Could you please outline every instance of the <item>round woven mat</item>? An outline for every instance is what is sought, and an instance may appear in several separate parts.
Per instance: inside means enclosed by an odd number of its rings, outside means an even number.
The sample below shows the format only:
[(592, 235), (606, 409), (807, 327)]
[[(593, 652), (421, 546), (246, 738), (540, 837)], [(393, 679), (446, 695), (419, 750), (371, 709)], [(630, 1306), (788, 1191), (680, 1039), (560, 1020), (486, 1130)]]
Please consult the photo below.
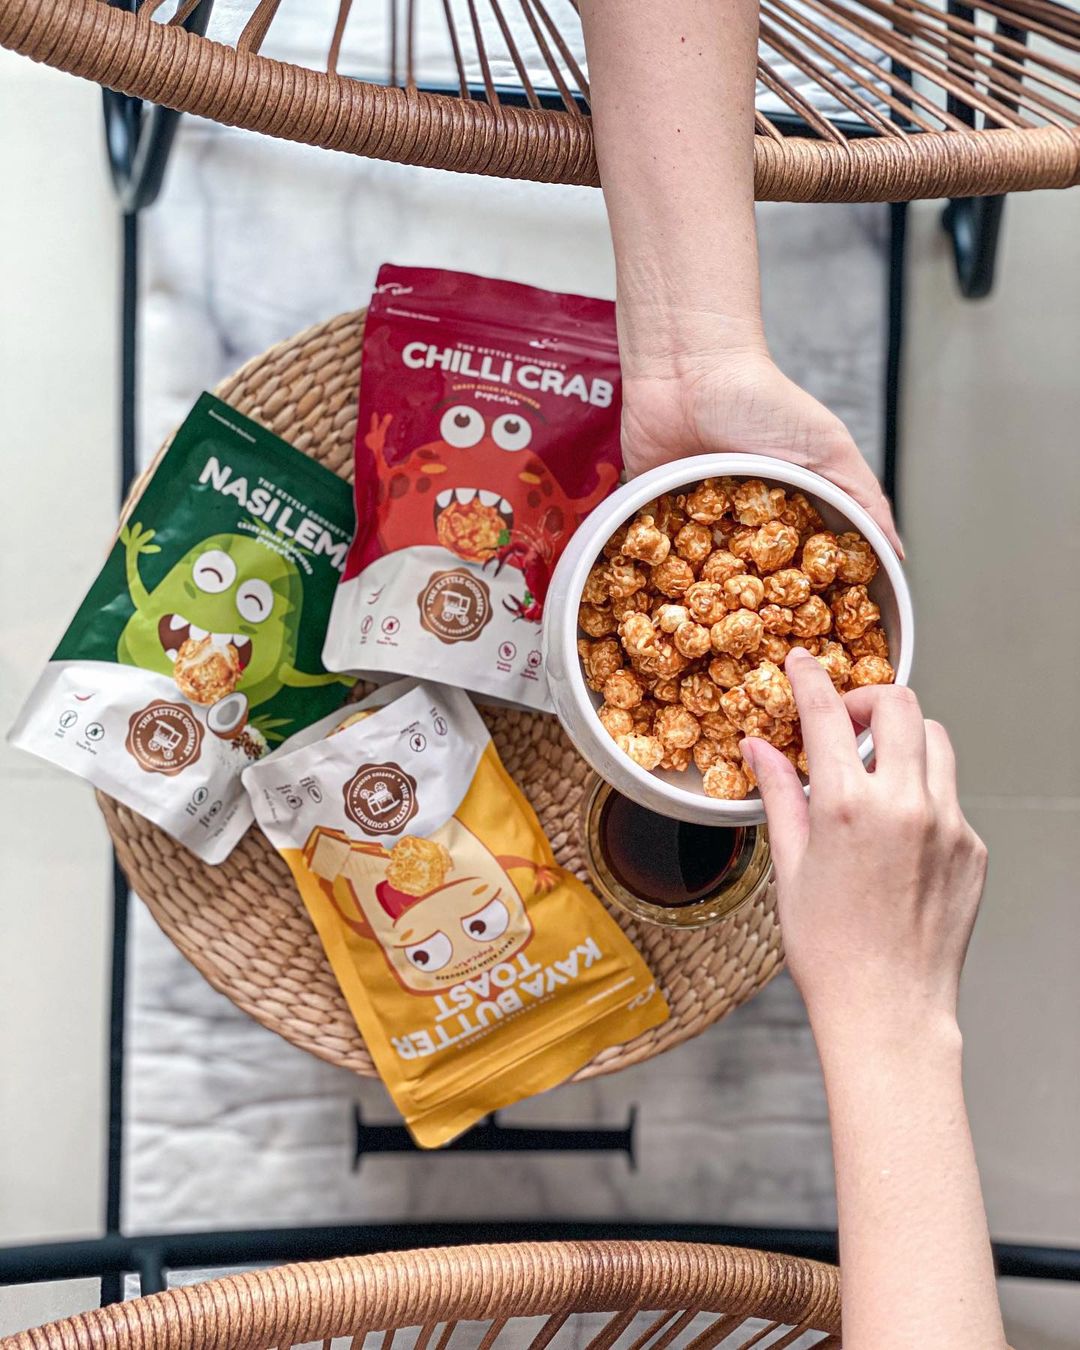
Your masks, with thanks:
[[(261, 833), (253, 827), (224, 864), (208, 866), (142, 817), (99, 792), (98, 797), (122, 868), (162, 929), (211, 984), (259, 1022), (301, 1048), (365, 1076), (375, 1076), (374, 1065), (337, 984), (287, 867)], [(603, 1051), (574, 1076), (579, 1080), (638, 1063), (701, 1032), (756, 992), (780, 969), (783, 957), (771, 886), (766, 898), (713, 927), (682, 932), (636, 921), (618, 909), (612, 911), (656, 976), (672, 1011), (669, 1021), (629, 1043)], [(344, 477), (351, 479), (364, 311), (337, 316), (258, 356), (216, 390), (223, 399)], [(559, 863), (587, 881), (582, 848), (581, 811), (591, 773), (552, 716), (515, 710), (481, 709), (501, 758), (538, 813)], [(134, 487), (126, 510), (139, 499), (146, 475)]]

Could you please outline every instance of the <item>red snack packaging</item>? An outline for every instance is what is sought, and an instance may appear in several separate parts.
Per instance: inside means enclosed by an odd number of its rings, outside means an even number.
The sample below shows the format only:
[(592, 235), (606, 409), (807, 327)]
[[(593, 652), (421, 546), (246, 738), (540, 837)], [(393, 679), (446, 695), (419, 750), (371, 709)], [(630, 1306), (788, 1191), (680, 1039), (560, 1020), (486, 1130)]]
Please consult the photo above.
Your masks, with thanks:
[(355, 479), (358, 528), (336, 593), (323, 655), (327, 668), (386, 679), (391, 674), (433, 679), (535, 709), (552, 710), (541, 660), (541, 625), (547, 586), (555, 564), (574, 529), (617, 483), (620, 473), (620, 380), (613, 303), (459, 273), (383, 265), (369, 310), (363, 343)]

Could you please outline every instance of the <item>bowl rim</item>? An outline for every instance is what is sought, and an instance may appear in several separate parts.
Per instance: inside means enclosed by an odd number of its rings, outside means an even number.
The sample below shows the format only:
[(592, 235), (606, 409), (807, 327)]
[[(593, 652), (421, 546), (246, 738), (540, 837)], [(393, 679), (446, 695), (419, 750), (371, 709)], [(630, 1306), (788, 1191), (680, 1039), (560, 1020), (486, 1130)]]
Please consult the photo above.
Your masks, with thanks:
[[(565, 589), (566, 602), (544, 627), (545, 667), (553, 644), (564, 651), (565, 679), (552, 680), (552, 697), (559, 717), (575, 745), (598, 774), (618, 788), (617, 778), (624, 777), (636, 784), (646, 805), (660, 798), (675, 808), (682, 807), (681, 818), (724, 824), (758, 824), (766, 818), (759, 794), (737, 801), (711, 798), (658, 777), (601, 740), (611, 741), (599, 723), (577, 651), (577, 608), (585, 580), (604, 543), (617, 526), (658, 495), (713, 477), (759, 478), (799, 490), (832, 506), (873, 546), (896, 603), (900, 642), (894, 665), (896, 685), (908, 684), (914, 655), (914, 618), (910, 592), (900, 559), (882, 530), (858, 502), (829, 480), (810, 470), (773, 457), (744, 453), (717, 453), (684, 458), (658, 466), (618, 487), (584, 519), (558, 562), (551, 589)], [(583, 746), (567, 726), (562, 704), (569, 695), (590, 734), (591, 743)], [(873, 753), (873, 738), (867, 730), (859, 738), (859, 755), (865, 764)]]

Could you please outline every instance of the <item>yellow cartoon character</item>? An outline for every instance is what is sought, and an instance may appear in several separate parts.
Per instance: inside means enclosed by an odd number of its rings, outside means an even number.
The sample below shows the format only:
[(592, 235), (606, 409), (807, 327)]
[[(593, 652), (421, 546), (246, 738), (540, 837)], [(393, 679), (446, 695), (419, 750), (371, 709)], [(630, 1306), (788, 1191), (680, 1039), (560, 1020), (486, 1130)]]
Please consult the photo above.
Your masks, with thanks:
[(405, 836), (391, 848), (354, 840), (335, 830), (315, 828), (304, 847), (304, 860), (339, 915), (352, 931), (377, 941), (401, 986), (412, 994), (435, 994), (512, 959), (531, 939), (533, 931), (523, 897), (508, 874), (511, 869), (529, 869), (535, 894), (545, 894), (556, 881), (550, 869), (519, 856), (495, 856), (455, 817), (428, 838)]

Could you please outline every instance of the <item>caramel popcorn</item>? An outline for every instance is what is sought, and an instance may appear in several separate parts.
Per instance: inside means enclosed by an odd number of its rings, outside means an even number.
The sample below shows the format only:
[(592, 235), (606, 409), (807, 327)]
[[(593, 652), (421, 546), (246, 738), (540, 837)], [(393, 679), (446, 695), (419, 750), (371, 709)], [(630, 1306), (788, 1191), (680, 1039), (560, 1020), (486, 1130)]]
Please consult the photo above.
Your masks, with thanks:
[(851, 685), (856, 688), (869, 685), (888, 684), (894, 682), (895, 674), (890, 662), (881, 656), (868, 655), (857, 660), (851, 670)]
[(694, 573), (689, 563), (678, 557), (670, 556), (652, 570), (651, 580), (654, 587), (663, 595), (674, 598), (681, 597), (694, 582)]
[(711, 641), (709, 628), (691, 620), (686, 620), (674, 633), (674, 645), (683, 656), (693, 660), (699, 658), (711, 651)]
[(605, 681), (601, 691), (605, 702), (617, 708), (630, 710), (641, 702), (645, 692), (644, 684), (634, 671), (623, 669), (614, 671)]
[(618, 627), (618, 623), (613, 612), (610, 608), (590, 605), (581, 605), (578, 617), (579, 625), (588, 636), (594, 638), (602, 638), (615, 633)]
[(211, 705), (235, 690), (242, 673), (237, 647), (231, 642), (220, 642), (212, 634), (199, 638), (188, 637), (181, 646), (175, 660), (173, 670), (174, 679), (180, 692), (193, 703)]
[(773, 718), (786, 721), (794, 721), (798, 714), (790, 681), (781, 669), (771, 662), (764, 661), (746, 676), (743, 687), (750, 699)]
[(702, 786), (706, 795), (714, 798), (730, 800), (742, 800), (748, 795), (750, 788), (748, 778), (740, 766), (730, 761), (722, 760), (705, 769), (702, 778)]
[(832, 626), (832, 616), (827, 605), (819, 596), (811, 596), (808, 600), (793, 610), (793, 620), (792, 633), (799, 638), (813, 637), (827, 633)]
[(792, 632), (794, 625), (794, 615), (792, 609), (774, 604), (766, 604), (758, 611), (767, 634), (786, 635)]
[(853, 530), (834, 535), (806, 496), (753, 480), (722, 479), (702, 481), (685, 494), (665, 493), (612, 534), (587, 578), (581, 594), (579, 653), (587, 685), (603, 697), (598, 719), (622, 750), (644, 768), (683, 772), (695, 766), (707, 795), (735, 800), (746, 796), (757, 784), (739, 753), (744, 736), (760, 737), (781, 750), (804, 777), (808, 769), (793, 692), (782, 663), (795, 645), (816, 656), (839, 691), (895, 679), (879, 611), (865, 589), (879, 567), (871, 545)]
[(664, 750), (659, 740), (650, 735), (634, 733), (617, 737), (616, 745), (636, 763), (647, 770), (653, 770), (659, 766), (664, 756)]
[(778, 518), (786, 505), (786, 498), (784, 490), (780, 488), (769, 488), (762, 480), (752, 479), (740, 483), (735, 489), (732, 495), (732, 504), (736, 518), (745, 526), (760, 526)]
[(760, 527), (750, 541), (749, 547), (752, 559), (761, 573), (770, 573), (784, 567), (794, 556), (799, 544), (799, 533), (792, 527), (777, 520), (773, 520)]
[(721, 690), (704, 672), (694, 672), (682, 677), (679, 686), (679, 700), (685, 708), (699, 718), (708, 713), (719, 711)]
[(588, 686), (598, 692), (609, 676), (622, 667), (624, 660), (623, 648), (615, 638), (606, 638), (592, 643), (586, 640), (579, 641), (578, 648)]
[(791, 608), (803, 603), (811, 596), (811, 581), (804, 572), (796, 568), (786, 568), (774, 572), (763, 579), (765, 601), (769, 603)]
[(738, 657), (753, 651), (759, 646), (764, 632), (764, 626), (759, 615), (749, 609), (741, 609), (730, 613), (710, 628), (712, 646), (716, 651)]
[(759, 577), (743, 573), (729, 578), (723, 584), (723, 600), (727, 610), (735, 610), (741, 608), (757, 610), (764, 599), (764, 585)]
[(731, 577), (745, 573), (745, 567), (743, 561), (732, 553), (723, 548), (716, 548), (706, 559), (701, 569), (699, 580), (721, 585)]
[(870, 544), (855, 532), (847, 532), (838, 536), (837, 541), (840, 557), (837, 579), (850, 584), (868, 584), (874, 577), (878, 569), (878, 560)]
[(839, 593), (832, 601), (832, 611), (834, 618), (836, 631), (842, 640), (849, 641), (862, 635), (869, 628), (877, 624), (880, 617), (879, 607), (870, 600), (864, 585), (854, 585)]
[(814, 589), (824, 589), (836, 579), (840, 564), (840, 552), (835, 535), (830, 532), (822, 532), (810, 536), (804, 543), (800, 562), (801, 570), (808, 578)]
[(700, 484), (685, 498), (685, 509), (691, 520), (706, 524), (712, 524), (720, 520), (727, 512), (731, 504), (728, 494), (717, 479), (709, 479)]
[(670, 537), (658, 528), (652, 515), (640, 515), (628, 528), (622, 550), (626, 557), (636, 559), (651, 565), (656, 565), (664, 561), (671, 551), (672, 543)]
[(691, 520), (680, 529), (674, 539), (674, 549), (678, 556), (695, 566), (704, 562), (713, 550), (712, 531), (704, 524)]
[(403, 836), (392, 848), (386, 871), (386, 881), (404, 894), (416, 897), (428, 895), (442, 885), (452, 866), (451, 854), (443, 844), (430, 838)]

